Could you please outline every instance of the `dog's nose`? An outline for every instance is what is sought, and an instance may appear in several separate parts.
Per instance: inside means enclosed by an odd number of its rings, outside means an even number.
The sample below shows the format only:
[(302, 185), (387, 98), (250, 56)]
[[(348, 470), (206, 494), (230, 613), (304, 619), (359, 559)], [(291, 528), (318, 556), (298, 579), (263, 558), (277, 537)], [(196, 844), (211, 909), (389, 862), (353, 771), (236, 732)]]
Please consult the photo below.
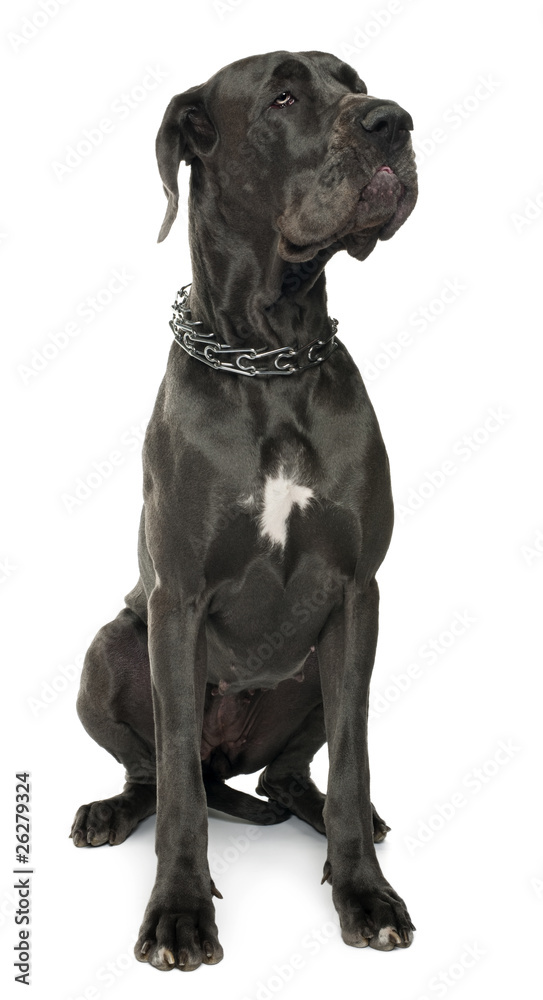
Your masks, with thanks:
[(380, 145), (388, 150), (405, 142), (407, 138), (407, 132), (413, 129), (412, 118), (406, 111), (393, 101), (385, 101), (376, 99), (364, 108), (364, 114), (359, 118), (359, 122), (364, 130)]

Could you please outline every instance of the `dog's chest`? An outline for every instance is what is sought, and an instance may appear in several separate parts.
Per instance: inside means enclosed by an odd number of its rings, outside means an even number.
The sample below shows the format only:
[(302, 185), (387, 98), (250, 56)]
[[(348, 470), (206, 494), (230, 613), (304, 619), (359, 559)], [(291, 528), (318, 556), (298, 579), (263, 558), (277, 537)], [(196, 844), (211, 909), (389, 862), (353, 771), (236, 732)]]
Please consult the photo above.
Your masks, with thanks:
[[(233, 396), (229, 405), (216, 406), (212, 424), (194, 393), (183, 396), (183, 412), (170, 420), (158, 421), (149, 436), (150, 496), (175, 530), (177, 558), (175, 572), (186, 593), (197, 593), (206, 606), (208, 680), (212, 683), (227, 682), (232, 691), (272, 687), (282, 679), (299, 673), (332, 609), (342, 602), (344, 584), (353, 578), (362, 549), (368, 481), (366, 456), (369, 439), (377, 440), (378, 432), (368, 403), (353, 407), (316, 399), (302, 406), (291, 387), (257, 399)], [(164, 579), (171, 571), (173, 552), (165, 531), (152, 534), (150, 556)], [(383, 451), (377, 465), (387, 461)], [(374, 481), (375, 454), (370, 479)]]
[(297, 468), (289, 470), (281, 463), (276, 472), (267, 474), (260, 489), (245, 496), (241, 493), (239, 501), (256, 520), (260, 537), (271, 545), (284, 550), (287, 540), (289, 524), (295, 511), (301, 513), (306, 512), (306, 517), (310, 517), (311, 502), (318, 502), (315, 490), (303, 481), (304, 477)]
[(340, 600), (343, 581), (353, 573), (356, 551), (357, 519), (350, 510), (320, 494), (317, 481), (304, 478), (301, 466), (284, 462), (268, 473), (250, 490), (242, 488), (228, 518), (223, 520), (206, 554), (205, 575), (211, 594), (206, 630), (208, 641), (208, 677), (216, 683), (225, 679), (232, 690), (250, 687), (272, 687), (281, 679), (298, 674), (333, 605)]

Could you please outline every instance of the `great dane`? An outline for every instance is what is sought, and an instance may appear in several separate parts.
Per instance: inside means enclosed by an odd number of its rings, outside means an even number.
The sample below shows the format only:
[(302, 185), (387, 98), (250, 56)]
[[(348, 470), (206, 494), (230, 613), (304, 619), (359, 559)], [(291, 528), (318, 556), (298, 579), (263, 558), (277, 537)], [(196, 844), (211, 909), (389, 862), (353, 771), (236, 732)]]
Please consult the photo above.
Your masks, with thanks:
[[(161, 970), (190, 970), (222, 959), (212, 897), (221, 895), (211, 879), (207, 856), (207, 805), (255, 824), (280, 822), (294, 814), (328, 837), (323, 879), (330, 883), (345, 943), (387, 951), (411, 944), (414, 928), (404, 903), (384, 877), (373, 846), (389, 829), (371, 805), (367, 743), (368, 694), (378, 632), (378, 590), (375, 575), (389, 545), (393, 520), (388, 460), (378, 424), (359, 372), (327, 312), (324, 267), (341, 248), (360, 261), (396, 232), (415, 206), (417, 187), (409, 114), (393, 101), (372, 97), (354, 69), (329, 53), (277, 51), (236, 61), (169, 102), (156, 140), (158, 165), (168, 202), (159, 242), (167, 235), (178, 211), (178, 169), (182, 160), (191, 167), (189, 209), (192, 285), (179, 293), (171, 325), (175, 337), (144, 443), (144, 504), (139, 535), (139, 579), (118, 616), (98, 632), (86, 655), (77, 708), (86, 731), (124, 766), (127, 781), (119, 795), (79, 807), (71, 833), (76, 847), (121, 844), (142, 819), (156, 811), (157, 877), (134, 950), (137, 958)], [(310, 780), (310, 763), (325, 741), (330, 755), (326, 796)], [(260, 772), (256, 798), (226, 785), (231, 775)]]

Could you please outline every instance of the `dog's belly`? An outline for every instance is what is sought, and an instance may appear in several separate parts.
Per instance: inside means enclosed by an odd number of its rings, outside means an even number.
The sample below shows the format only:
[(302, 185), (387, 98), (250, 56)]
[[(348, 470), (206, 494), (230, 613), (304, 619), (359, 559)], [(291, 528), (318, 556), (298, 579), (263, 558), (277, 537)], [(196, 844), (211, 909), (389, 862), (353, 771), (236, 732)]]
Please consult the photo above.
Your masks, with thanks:
[(318, 555), (305, 553), (295, 565), (285, 581), (285, 567), (278, 556), (263, 555), (252, 560), (240, 575), (224, 582), (217, 590), (211, 603), (206, 626), (208, 669), (208, 680), (219, 687), (221, 693), (273, 688), (282, 680), (296, 677), (302, 680), (304, 663), (333, 607), (342, 600), (343, 576), (338, 568), (328, 564)]

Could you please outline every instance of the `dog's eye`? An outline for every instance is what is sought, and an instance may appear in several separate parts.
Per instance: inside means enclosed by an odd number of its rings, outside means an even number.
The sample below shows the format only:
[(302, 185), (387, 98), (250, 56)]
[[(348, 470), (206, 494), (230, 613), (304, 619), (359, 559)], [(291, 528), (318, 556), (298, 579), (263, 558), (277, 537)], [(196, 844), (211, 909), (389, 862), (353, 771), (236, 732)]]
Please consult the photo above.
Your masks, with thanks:
[(286, 91), (277, 96), (270, 106), (279, 108), (286, 107), (294, 103), (296, 99), (293, 96), (290, 91)]

